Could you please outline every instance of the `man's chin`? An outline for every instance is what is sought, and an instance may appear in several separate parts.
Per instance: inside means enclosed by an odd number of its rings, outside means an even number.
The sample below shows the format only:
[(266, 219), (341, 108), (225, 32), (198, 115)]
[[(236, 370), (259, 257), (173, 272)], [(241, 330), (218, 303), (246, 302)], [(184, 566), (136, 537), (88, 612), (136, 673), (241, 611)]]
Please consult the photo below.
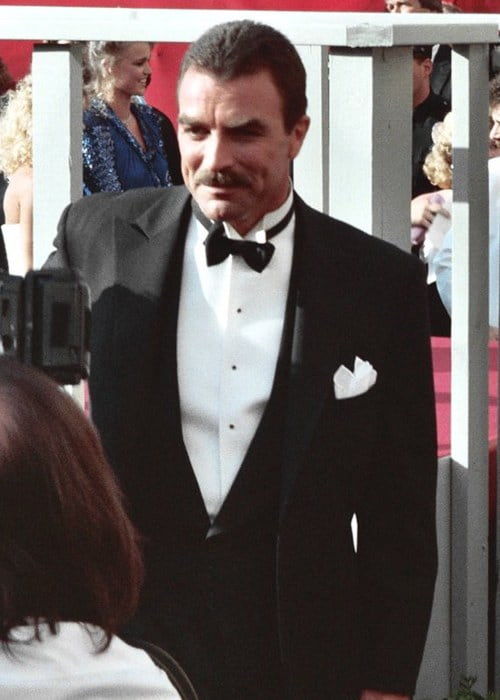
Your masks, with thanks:
[(205, 215), (212, 220), (216, 220), (229, 221), (233, 219), (236, 213), (236, 208), (231, 202), (222, 199), (209, 197), (194, 197)]

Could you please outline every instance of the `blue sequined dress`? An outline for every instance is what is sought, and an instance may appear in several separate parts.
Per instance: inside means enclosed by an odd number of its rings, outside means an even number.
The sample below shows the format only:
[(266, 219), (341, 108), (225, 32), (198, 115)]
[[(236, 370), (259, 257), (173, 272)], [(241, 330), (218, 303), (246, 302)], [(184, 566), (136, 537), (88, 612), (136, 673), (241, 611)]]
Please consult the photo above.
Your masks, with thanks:
[(149, 105), (135, 102), (131, 103), (131, 110), (138, 121), (145, 145), (145, 150), (108, 105), (100, 99), (94, 98), (83, 116), (84, 127), (82, 144), (83, 164), (84, 194), (108, 191), (121, 192), (129, 189), (149, 186), (158, 187), (173, 185), (169, 169), (166, 150), (157, 111)]

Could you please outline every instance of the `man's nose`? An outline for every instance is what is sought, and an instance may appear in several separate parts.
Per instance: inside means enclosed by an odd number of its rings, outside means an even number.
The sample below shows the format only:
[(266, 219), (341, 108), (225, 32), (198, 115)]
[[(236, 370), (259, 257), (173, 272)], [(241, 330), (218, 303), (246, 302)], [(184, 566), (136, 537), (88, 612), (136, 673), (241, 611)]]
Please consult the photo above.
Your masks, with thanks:
[(204, 152), (204, 168), (205, 168), (213, 172), (225, 170), (232, 165), (234, 160), (231, 145), (228, 139), (213, 133), (207, 142)]
[(494, 123), (490, 131), (489, 137), (492, 141), (494, 139), (499, 141), (500, 137), (500, 123)]

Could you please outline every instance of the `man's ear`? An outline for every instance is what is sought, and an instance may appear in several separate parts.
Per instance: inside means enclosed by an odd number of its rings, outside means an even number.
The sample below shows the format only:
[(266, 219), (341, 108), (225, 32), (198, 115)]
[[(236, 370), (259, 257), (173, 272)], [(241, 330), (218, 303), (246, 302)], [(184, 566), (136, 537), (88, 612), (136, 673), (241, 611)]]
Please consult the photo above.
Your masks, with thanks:
[(290, 133), (289, 157), (292, 161), (299, 153), (310, 125), (310, 117), (304, 114), (295, 124)]

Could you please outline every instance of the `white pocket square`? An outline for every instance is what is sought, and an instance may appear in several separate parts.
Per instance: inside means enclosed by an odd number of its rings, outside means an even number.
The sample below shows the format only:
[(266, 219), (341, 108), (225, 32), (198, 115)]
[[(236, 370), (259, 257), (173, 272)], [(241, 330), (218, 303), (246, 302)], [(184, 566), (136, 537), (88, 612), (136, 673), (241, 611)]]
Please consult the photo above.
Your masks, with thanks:
[(333, 376), (334, 391), (336, 399), (345, 399), (355, 397), (365, 393), (374, 385), (377, 379), (377, 372), (369, 362), (363, 360), (356, 356), (353, 371), (342, 365), (337, 369)]

